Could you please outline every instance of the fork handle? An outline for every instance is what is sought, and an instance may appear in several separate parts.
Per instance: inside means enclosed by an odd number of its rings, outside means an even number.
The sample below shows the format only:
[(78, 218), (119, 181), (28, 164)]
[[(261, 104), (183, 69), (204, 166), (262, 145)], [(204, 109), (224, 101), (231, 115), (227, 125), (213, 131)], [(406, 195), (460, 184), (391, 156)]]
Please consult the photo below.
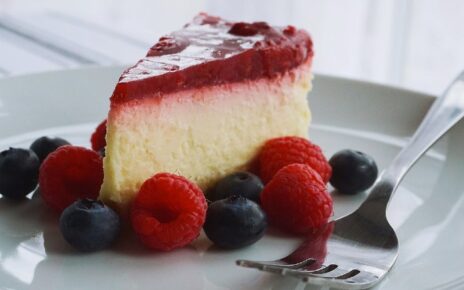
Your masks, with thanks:
[(464, 117), (464, 70), (448, 87), (442, 95), (436, 99), (420, 125), (408, 143), (399, 153), (394, 159), (388, 168), (383, 171), (378, 181), (372, 189), (368, 197), (361, 206), (363, 208), (371, 207), (375, 203), (373, 208), (380, 209), (379, 205), (386, 207), (397, 187), (405, 175), (418, 159), (438, 140), (446, 133), (460, 120)]

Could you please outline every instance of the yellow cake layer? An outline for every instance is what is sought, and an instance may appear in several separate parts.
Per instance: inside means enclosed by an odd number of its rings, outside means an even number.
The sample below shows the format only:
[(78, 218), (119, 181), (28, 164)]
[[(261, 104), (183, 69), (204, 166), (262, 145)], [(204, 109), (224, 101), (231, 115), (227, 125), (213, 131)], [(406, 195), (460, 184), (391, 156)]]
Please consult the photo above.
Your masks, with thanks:
[(278, 78), (227, 84), (183, 91), (159, 97), (147, 97), (122, 105), (112, 107), (108, 119), (106, 156), (104, 160), (104, 181), (99, 198), (118, 207), (126, 208), (144, 181), (158, 172), (170, 172), (184, 176), (196, 183), (205, 191), (223, 176), (236, 171), (246, 169), (265, 141), (275, 137), (293, 135), (306, 137), (311, 117), (306, 95), (311, 87), (311, 77), (309, 65), (305, 65)]

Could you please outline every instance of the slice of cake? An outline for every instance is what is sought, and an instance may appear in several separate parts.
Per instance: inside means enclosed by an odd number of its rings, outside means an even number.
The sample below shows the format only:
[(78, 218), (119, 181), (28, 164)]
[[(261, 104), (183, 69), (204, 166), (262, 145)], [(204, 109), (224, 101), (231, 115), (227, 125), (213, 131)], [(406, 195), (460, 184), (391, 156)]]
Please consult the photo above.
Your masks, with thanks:
[(104, 181), (100, 196), (104, 201), (124, 209), (131, 201), (144, 181), (158, 172), (171, 172), (187, 177), (205, 190), (225, 175), (248, 167), (265, 141), (271, 138), (290, 135), (306, 136), (310, 120), (310, 113), (306, 97), (311, 85), (312, 42), (308, 34), (291, 26), (283, 27), (272, 27), (264, 22), (246, 23), (240, 22), (234, 23), (204, 14), (200, 14), (182, 29), (160, 39), (138, 63), (123, 73), (111, 98), (111, 106), (108, 118), (106, 156), (104, 160)]

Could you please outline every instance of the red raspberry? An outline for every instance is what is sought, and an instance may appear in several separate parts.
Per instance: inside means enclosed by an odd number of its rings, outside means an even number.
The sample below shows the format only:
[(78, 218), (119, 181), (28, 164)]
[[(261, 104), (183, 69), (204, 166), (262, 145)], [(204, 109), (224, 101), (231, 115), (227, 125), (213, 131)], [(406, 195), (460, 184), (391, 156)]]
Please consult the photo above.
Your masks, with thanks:
[(159, 173), (144, 182), (132, 205), (131, 212), (131, 219), (132, 225), (136, 233), (144, 244), (150, 248), (163, 251), (168, 251), (185, 246), (197, 238), (205, 221), (207, 206), (206, 200), (203, 193), (199, 187), (183, 177), (168, 173)]
[(310, 167), (304, 164), (292, 164), (286, 166), (279, 170), (269, 183), (266, 185), (261, 194), (261, 203), (264, 210), (268, 216), (270, 223), (286, 231), (299, 234), (308, 232), (311, 229), (325, 224), (331, 215), (333, 210), (333, 206), (332, 199), (328, 192), (324, 183), (317, 172)]
[(300, 137), (281, 137), (269, 140), (266, 142), (259, 156), (260, 177), (264, 183), (269, 182), (279, 169), (289, 164), (298, 163), (305, 164), (309, 166), (319, 173), (325, 183), (329, 182), (332, 172), (332, 168), (324, 156), (319, 146), (312, 143), (308, 140)]
[(105, 140), (106, 134), (106, 129), (107, 121), (106, 119), (100, 123), (97, 127), (93, 134), (91, 136), (91, 145), (92, 149), (96, 151), (100, 151), (102, 149), (106, 146), (106, 138)]
[(99, 154), (92, 150), (81, 147), (67, 145), (58, 148), (57, 150), (48, 155), (40, 167), (39, 180), (41, 196), (46, 204), (57, 211), (60, 212), (78, 199), (86, 198), (97, 199), (103, 179), (103, 170), (102, 159)]

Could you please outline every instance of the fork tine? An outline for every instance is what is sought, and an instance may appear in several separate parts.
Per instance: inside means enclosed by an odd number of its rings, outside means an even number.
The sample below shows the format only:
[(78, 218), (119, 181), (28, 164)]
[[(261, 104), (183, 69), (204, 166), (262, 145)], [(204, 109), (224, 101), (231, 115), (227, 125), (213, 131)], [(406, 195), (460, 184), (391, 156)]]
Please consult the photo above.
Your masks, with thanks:
[(311, 276), (323, 278), (338, 278), (348, 274), (352, 271), (338, 267), (337, 265), (332, 264), (320, 270), (316, 271), (310, 271), (305, 274), (306, 275), (310, 274)]
[(278, 261), (273, 261), (272, 264), (268, 262), (260, 262), (244, 260), (238, 260), (236, 264), (245, 267), (254, 268), (263, 271), (272, 273), (277, 274), (294, 276), (300, 278), (306, 277), (309, 273), (319, 277), (329, 277), (330, 273), (332, 273), (332, 278), (340, 276), (350, 271), (337, 269), (337, 265), (331, 264), (327, 266), (321, 265), (317, 266), (317, 268), (311, 269), (310, 265), (317, 264), (315, 259), (308, 259), (296, 264), (285, 265), (275, 263)]
[(316, 262), (316, 260), (312, 258), (307, 259), (297, 263), (291, 264), (278, 263), (280, 262), (278, 261), (261, 261), (241, 260), (237, 260), (236, 263), (239, 266), (250, 268), (255, 268), (261, 270), (269, 269), (274, 272), (277, 272), (286, 269), (298, 269), (312, 264)]
[(327, 278), (336, 278), (343, 275), (348, 273), (349, 271), (345, 269), (340, 268), (333, 264), (329, 264), (331, 265), (324, 265), (320, 267), (321, 268), (315, 270), (293, 269), (288, 269), (282, 274), (286, 275), (291, 276), (298, 278), (305, 279), (308, 277)]
[(303, 270), (287, 267), (283, 267), (280, 265), (274, 265), (264, 264), (259, 267), (260, 268), (254, 267), (259, 270), (276, 274), (285, 275), (289, 274), (292, 275), (292, 273), (299, 272), (310, 273), (324, 270), (324, 267), (320, 267), (315, 270), (312, 271), (308, 270)]
[(379, 277), (374, 274), (364, 271), (354, 270), (348, 271), (340, 269), (345, 274), (338, 276), (338, 277), (334, 275), (333, 277), (317, 274), (310, 273), (304, 274), (300, 274), (298, 277), (302, 278), (303, 282), (318, 285), (326, 285), (330, 287), (345, 289), (365, 289), (371, 287), (375, 282), (379, 280)]
[(348, 278), (342, 277), (338, 277), (338, 279), (344, 279), (349, 282), (352, 283), (361, 283), (359, 284), (366, 283), (370, 283), (379, 279), (379, 278), (380, 277), (375, 274), (365, 271), (359, 271), (359, 273)]
[[(309, 259), (307, 260), (291, 266), (274, 265), (270, 265), (268, 264), (263, 266), (260, 270), (268, 272), (275, 273), (283, 275), (286, 275), (288, 271), (298, 271), (299, 269), (303, 269), (309, 266), (317, 264), (317, 261), (313, 259)], [(323, 270), (321, 267), (316, 265), (318, 267), (313, 271), (319, 271)], [(312, 272), (311, 270), (307, 270), (305, 271)]]
[(318, 285), (327, 285), (344, 289), (364, 289), (372, 286), (373, 282), (379, 279), (377, 275), (364, 271), (360, 271), (356, 269), (349, 270), (339, 267), (334, 264), (323, 266), (316, 270), (306, 270), (300, 269), (317, 261), (314, 259), (308, 259), (299, 263), (286, 265), (282, 264), (278, 264), (278, 261), (261, 262), (245, 260), (237, 260), (237, 265), (245, 267), (254, 268), (262, 271), (289, 276), (302, 279), (303, 282)]

